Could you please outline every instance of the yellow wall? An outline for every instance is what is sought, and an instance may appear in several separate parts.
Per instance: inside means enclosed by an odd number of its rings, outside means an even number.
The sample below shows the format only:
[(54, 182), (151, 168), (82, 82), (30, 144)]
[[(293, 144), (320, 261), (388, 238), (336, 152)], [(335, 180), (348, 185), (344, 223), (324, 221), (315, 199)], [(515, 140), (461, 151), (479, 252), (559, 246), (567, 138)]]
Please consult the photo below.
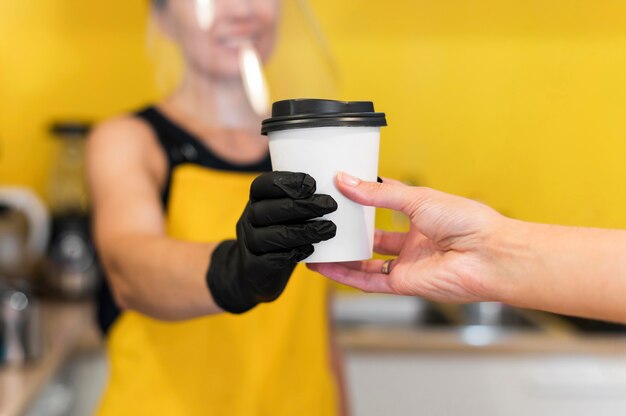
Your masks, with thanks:
[(77, 118), (96, 119), (136, 107), (153, 96), (153, 84), (145, 54), (143, 24), (146, 2), (122, 0), (100, 2), (77, 0), (39, 0), (35, 1), (0, 1), (0, 147), (0, 182), (5, 183), (26, 184), (45, 194), (47, 172), (57, 146), (46, 134), (47, 124), (58, 118)]
[[(342, 76), (342, 96), (347, 99), (373, 99), (379, 109), (388, 113), (390, 125), (384, 132), (381, 173), (483, 200), (506, 214), (530, 220), (626, 228), (626, 2), (622, 0), (394, 0), (383, 2), (348, 0), (311, 0), (336, 56)], [(59, 117), (76, 116), (99, 118), (136, 107), (156, 96), (144, 49), (144, 18), (146, 1), (111, 0), (103, 2), (76, 0), (1, 1), (0, 15), (0, 182), (28, 184), (44, 192), (47, 168), (55, 149), (43, 131), (47, 121)]]

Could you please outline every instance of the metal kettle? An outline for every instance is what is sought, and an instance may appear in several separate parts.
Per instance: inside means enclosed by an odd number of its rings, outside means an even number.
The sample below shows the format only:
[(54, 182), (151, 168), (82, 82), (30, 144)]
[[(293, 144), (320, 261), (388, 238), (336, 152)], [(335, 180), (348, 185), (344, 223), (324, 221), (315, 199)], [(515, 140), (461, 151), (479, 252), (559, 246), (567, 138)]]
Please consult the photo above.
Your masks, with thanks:
[(25, 188), (13, 187), (0, 187), (0, 280), (30, 279), (36, 264), (45, 253), (49, 237), (49, 218), (47, 210), (39, 198), (31, 191)]
[(42, 351), (40, 313), (37, 300), (31, 295), (30, 288), (36, 265), (45, 253), (49, 236), (49, 218), (46, 208), (36, 195), (27, 189), (14, 187), (0, 187), (0, 364), (20, 364), (38, 358)]

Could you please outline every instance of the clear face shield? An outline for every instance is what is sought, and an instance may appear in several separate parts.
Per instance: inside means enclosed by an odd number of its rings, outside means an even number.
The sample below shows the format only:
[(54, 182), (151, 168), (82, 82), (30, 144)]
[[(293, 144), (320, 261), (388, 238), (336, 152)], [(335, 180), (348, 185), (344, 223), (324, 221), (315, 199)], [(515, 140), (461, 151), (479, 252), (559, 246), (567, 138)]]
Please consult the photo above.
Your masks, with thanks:
[(152, 0), (151, 17), (148, 30), (148, 48), (155, 65), (155, 80), (162, 96), (175, 96), (188, 107), (188, 111), (212, 127), (245, 129), (258, 134), (260, 130), (260, 121), (269, 115), (271, 102), (289, 98), (336, 98), (336, 74), (331, 54), (306, 0)]

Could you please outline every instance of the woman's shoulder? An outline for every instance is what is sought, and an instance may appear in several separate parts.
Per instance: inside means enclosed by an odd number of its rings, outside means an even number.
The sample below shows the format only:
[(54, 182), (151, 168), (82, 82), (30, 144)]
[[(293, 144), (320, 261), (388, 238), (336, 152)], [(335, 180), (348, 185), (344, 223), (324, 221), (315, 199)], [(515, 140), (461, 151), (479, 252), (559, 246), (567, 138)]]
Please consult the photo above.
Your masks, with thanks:
[(105, 145), (108, 147), (125, 148), (129, 149), (148, 146), (150, 147), (155, 146), (155, 132), (149, 123), (143, 118), (139, 116), (140, 112), (136, 113), (129, 113), (120, 115), (106, 119), (96, 125), (90, 134), (89, 141), (90, 145)]
[(103, 136), (115, 141), (115, 138), (126, 137), (143, 137), (141, 136), (153, 137), (154, 133), (151, 127), (145, 119), (137, 115), (140, 113), (129, 113), (120, 115), (104, 120), (98, 124), (95, 127), (91, 134), (92, 137), (101, 137)]
[(112, 161), (130, 158), (137, 160), (137, 158), (143, 159), (147, 157), (151, 158), (157, 155), (160, 151), (159, 145), (155, 139), (156, 135), (152, 128), (145, 120), (132, 113), (112, 117), (101, 122), (91, 131), (87, 144), (87, 152), (94, 158)]

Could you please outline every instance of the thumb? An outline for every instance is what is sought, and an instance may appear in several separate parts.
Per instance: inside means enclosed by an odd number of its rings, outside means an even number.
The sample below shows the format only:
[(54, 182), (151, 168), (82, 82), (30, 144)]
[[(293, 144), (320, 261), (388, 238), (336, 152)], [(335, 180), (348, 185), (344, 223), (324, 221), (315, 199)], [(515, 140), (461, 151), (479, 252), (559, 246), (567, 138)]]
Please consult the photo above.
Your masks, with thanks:
[(336, 186), (347, 197), (352, 200), (363, 205), (386, 208), (402, 212), (410, 216), (418, 204), (425, 198), (425, 194), (429, 189), (423, 188), (410, 187), (399, 182), (394, 181), (388, 183), (366, 182), (341, 171), (337, 176)]

